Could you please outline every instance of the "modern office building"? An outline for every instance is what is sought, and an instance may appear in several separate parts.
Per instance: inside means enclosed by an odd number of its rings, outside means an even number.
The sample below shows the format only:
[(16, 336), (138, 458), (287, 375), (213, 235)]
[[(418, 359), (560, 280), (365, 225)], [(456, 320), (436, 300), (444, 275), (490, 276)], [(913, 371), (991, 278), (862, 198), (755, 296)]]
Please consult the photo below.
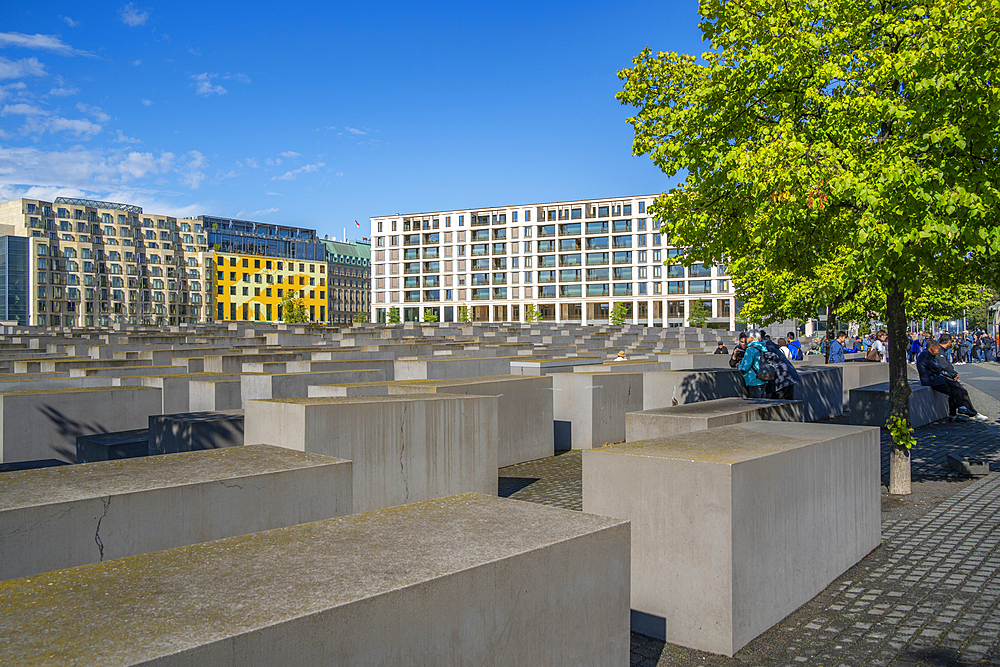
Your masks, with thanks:
[(57, 198), (52, 202), (23, 198), (0, 203), (0, 235), (4, 252), (2, 291), (6, 318), (24, 324), (59, 326), (105, 326), (116, 323), (163, 325), (204, 322), (210, 319), (212, 259), (201, 221), (147, 213), (139, 206), (86, 199)]
[(648, 195), (371, 217), (373, 246), (372, 290), (376, 321), (385, 321), (391, 308), (399, 308), (402, 321), (416, 321), (432, 311), (441, 321), (456, 321), (463, 305), (476, 321), (524, 321), (526, 310), (533, 305), (544, 320), (580, 323), (607, 323), (614, 304), (625, 303), (631, 322), (653, 326), (686, 326), (692, 306), (697, 303), (708, 312), (708, 325), (734, 330), (737, 309), (732, 287), (724, 267), (696, 264), (686, 269), (674, 261), (684, 251), (667, 244), (645, 210), (655, 197)]
[(326, 248), (327, 269), (329, 277), (328, 308), (330, 323), (351, 323), (357, 313), (364, 313), (366, 322), (371, 312), (371, 242), (366, 239), (359, 242), (342, 242), (324, 238), (322, 242)]
[(282, 319), (280, 303), (289, 295), (303, 301), (310, 321), (324, 323), (328, 321), (327, 274), (326, 248), (314, 230), (257, 222), (210, 216), (198, 216), (214, 253), (215, 321), (278, 321)]

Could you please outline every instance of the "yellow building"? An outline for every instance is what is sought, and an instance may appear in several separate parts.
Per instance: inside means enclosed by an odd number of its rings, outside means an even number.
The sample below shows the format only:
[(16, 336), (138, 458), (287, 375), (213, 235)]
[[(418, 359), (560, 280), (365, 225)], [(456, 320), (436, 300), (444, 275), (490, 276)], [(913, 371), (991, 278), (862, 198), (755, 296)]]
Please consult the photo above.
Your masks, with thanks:
[(302, 300), (311, 321), (323, 323), (327, 322), (327, 278), (325, 261), (302, 261), (256, 255), (216, 252), (215, 257), (216, 321), (248, 320), (253, 321), (282, 321), (280, 303), (289, 294)]

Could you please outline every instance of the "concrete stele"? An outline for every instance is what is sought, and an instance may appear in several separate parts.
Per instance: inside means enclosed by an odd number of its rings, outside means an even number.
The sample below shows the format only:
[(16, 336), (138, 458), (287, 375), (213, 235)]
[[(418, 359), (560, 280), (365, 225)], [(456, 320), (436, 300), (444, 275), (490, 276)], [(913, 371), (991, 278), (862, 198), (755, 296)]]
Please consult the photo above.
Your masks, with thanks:
[(351, 462), (261, 445), (29, 470), (0, 474), (0, 578), (7, 579), (191, 544), (349, 514), (352, 509)]
[(823, 590), (831, 582), (877, 547), (881, 540), (879, 430), (863, 427), (761, 421), (689, 433), (672, 437), (610, 446), (583, 452), (583, 510), (632, 521), (632, 589), (633, 630), (677, 644), (729, 656)]
[(12, 667), (45, 663), (223, 667), (320, 664), (411, 665), (533, 664), (560, 667), (627, 665), (629, 660), (629, 523), (515, 500), (469, 494), (217, 541), (0, 583), (0, 637), (0, 663)]

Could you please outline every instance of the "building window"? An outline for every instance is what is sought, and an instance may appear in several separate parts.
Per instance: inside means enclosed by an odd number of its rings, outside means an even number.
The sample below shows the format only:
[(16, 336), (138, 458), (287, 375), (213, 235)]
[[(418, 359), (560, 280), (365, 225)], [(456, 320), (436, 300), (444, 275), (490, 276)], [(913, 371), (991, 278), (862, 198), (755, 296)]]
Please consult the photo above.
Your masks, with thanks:
[(381, 221), (380, 220), (377, 224), (377, 230), (380, 234), (383, 230), (383, 222)]

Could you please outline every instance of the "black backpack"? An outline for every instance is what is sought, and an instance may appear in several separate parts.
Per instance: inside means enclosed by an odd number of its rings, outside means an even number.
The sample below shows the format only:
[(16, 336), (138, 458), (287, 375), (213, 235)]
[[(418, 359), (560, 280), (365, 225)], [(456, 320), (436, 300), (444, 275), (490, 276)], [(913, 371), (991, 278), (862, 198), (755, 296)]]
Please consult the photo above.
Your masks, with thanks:
[(772, 352), (766, 350), (761, 353), (755, 372), (758, 379), (762, 381), (769, 382), (774, 380), (777, 374), (777, 362), (779, 361)]

